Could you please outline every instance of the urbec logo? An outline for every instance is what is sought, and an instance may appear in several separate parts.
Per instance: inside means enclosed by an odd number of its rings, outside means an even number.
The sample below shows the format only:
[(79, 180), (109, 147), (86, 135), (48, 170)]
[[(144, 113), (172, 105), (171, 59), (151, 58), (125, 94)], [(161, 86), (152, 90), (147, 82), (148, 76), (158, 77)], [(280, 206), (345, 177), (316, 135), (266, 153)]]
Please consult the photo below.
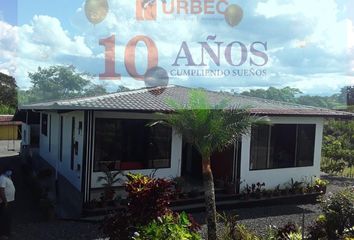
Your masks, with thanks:
[(167, 4), (167, 0), (161, 0), (161, 4), (158, 4), (159, 1), (155, 0), (136, 0), (136, 19), (140, 21), (144, 21), (155, 20), (157, 19), (158, 8), (160, 7), (162, 13), (168, 15), (174, 14), (181, 15), (179, 14), (204, 15), (214, 15), (216, 14), (221, 15), (225, 15), (227, 8), (229, 4), (227, 0), (170, 0)]

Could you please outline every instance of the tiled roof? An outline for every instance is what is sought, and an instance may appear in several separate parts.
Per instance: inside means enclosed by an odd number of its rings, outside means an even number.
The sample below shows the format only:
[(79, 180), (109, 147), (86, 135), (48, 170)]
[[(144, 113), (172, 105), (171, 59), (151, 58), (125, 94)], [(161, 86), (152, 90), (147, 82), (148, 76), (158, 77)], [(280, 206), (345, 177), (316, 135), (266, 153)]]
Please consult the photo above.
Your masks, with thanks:
[[(145, 111), (149, 112), (162, 111), (173, 111), (174, 109), (167, 103), (169, 98), (183, 104), (188, 101), (189, 92), (191, 88), (171, 85), (163, 89), (159, 87), (155, 88), (147, 88), (125, 92), (114, 93), (96, 97), (91, 97), (54, 101), (21, 106), (20, 109), (47, 110), (101, 110), (124, 111)], [(238, 95), (233, 95), (226, 93), (222, 93), (204, 90), (211, 104), (216, 104), (223, 100), (227, 100), (229, 108), (238, 107), (246, 107), (250, 109), (251, 113), (262, 115), (294, 115), (313, 116), (336, 117), (354, 117), (354, 114), (350, 113), (321, 108), (288, 103)]]

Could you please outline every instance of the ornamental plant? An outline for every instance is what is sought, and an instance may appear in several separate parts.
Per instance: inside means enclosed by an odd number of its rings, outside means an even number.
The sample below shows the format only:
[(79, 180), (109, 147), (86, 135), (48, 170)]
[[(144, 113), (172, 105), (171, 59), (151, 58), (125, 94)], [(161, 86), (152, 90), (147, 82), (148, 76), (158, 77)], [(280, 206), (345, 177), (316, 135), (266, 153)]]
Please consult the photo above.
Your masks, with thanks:
[(322, 198), (321, 203), (322, 212), (325, 217), (325, 226), (328, 237), (332, 239), (337, 237), (337, 235), (342, 236), (346, 229), (351, 229), (354, 225), (354, 189), (352, 186), (351, 188), (347, 188), (338, 192)]
[[(134, 233), (142, 229), (148, 229), (150, 228), (163, 230), (163, 227), (175, 228), (173, 231), (177, 231), (176, 235), (183, 231), (186, 225), (193, 236), (195, 232), (199, 230), (200, 226), (196, 223), (190, 215), (178, 215), (169, 208), (170, 201), (173, 195), (172, 187), (173, 185), (170, 180), (155, 178), (138, 174), (127, 174), (126, 176), (128, 180), (125, 184), (125, 189), (128, 194), (127, 199), (127, 208), (113, 213), (105, 219), (101, 225), (101, 229), (105, 236), (112, 240), (133, 239)], [(179, 224), (182, 222), (184, 227), (178, 226), (169, 226), (173, 223), (167, 224), (160, 224), (156, 222), (159, 219), (168, 218), (168, 216), (174, 216), (174, 220)], [(164, 231), (169, 231), (172, 229), (164, 229)], [(191, 238), (195, 240), (199, 238)], [(188, 219), (188, 225), (186, 219)], [(173, 221), (169, 219), (168, 221)]]
[(132, 239), (137, 240), (149, 240), (154, 239), (175, 240), (202, 240), (201, 236), (196, 232), (191, 230), (193, 224), (190, 220), (188, 215), (186, 213), (178, 214), (169, 214), (171, 213), (165, 215), (154, 220), (147, 225), (140, 227), (134, 234)]
[(142, 224), (146, 224), (153, 220), (165, 215), (171, 213), (169, 206), (171, 200), (173, 196), (173, 185), (172, 181), (164, 179), (158, 178), (153, 178), (139, 174), (127, 174), (128, 181), (125, 186), (125, 189), (128, 194), (127, 201), (128, 199), (128, 210), (135, 222)]

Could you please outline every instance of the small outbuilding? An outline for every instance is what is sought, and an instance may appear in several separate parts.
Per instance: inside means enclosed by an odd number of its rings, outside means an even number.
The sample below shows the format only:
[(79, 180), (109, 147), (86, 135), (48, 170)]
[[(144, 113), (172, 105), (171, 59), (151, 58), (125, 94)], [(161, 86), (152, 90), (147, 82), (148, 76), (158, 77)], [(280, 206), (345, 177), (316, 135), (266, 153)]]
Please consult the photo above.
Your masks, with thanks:
[(13, 121), (13, 115), (0, 115), (0, 140), (16, 140), (20, 139), (20, 131), (21, 125), (22, 123), (18, 121)]

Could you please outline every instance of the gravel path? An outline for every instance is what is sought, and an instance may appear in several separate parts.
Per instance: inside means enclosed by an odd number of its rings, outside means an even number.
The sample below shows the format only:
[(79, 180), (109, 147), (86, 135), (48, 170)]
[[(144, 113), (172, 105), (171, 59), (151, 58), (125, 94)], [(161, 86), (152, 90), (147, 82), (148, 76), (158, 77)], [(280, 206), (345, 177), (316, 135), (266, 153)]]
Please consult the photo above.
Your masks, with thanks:
[[(100, 236), (97, 224), (78, 222), (56, 220), (51, 222), (45, 222), (38, 209), (31, 201), (29, 197), (29, 193), (25, 182), (23, 182), (18, 172), (20, 161), (19, 157), (12, 153), (0, 152), (0, 165), (10, 167), (15, 169), (15, 183), (17, 190), (17, 198), (13, 214), (14, 226), (12, 239), (17, 240), (53, 240), (59, 239), (68, 240), (72, 239), (78, 240), (82, 239), (88, 240), (99, 239)], [(290, 221), (295, 222), (301, 226), (303, 212), (305, 215), (305, 224), (309, 225), (320, 213), (318, 205), (286, 205), (270, 207), (260, 207), (249, 209), (242, 209), (230, 211), (226, 214), (238, 214), (241, 223), (245, 224), (248, 228), (259, 234), (264, 234), (268, 225), (276, 225), (280, 226)], [(346, 186), (350, 185), (354, 185), (354, 179), (327, 177), (330, 182), (328, 188), (328, 192), (333, 192)], [(195, 214), (195, 219), (202, 224), (205, 218), (205, 214)], [(205, 224), (203, 227), (205, 233)]]

